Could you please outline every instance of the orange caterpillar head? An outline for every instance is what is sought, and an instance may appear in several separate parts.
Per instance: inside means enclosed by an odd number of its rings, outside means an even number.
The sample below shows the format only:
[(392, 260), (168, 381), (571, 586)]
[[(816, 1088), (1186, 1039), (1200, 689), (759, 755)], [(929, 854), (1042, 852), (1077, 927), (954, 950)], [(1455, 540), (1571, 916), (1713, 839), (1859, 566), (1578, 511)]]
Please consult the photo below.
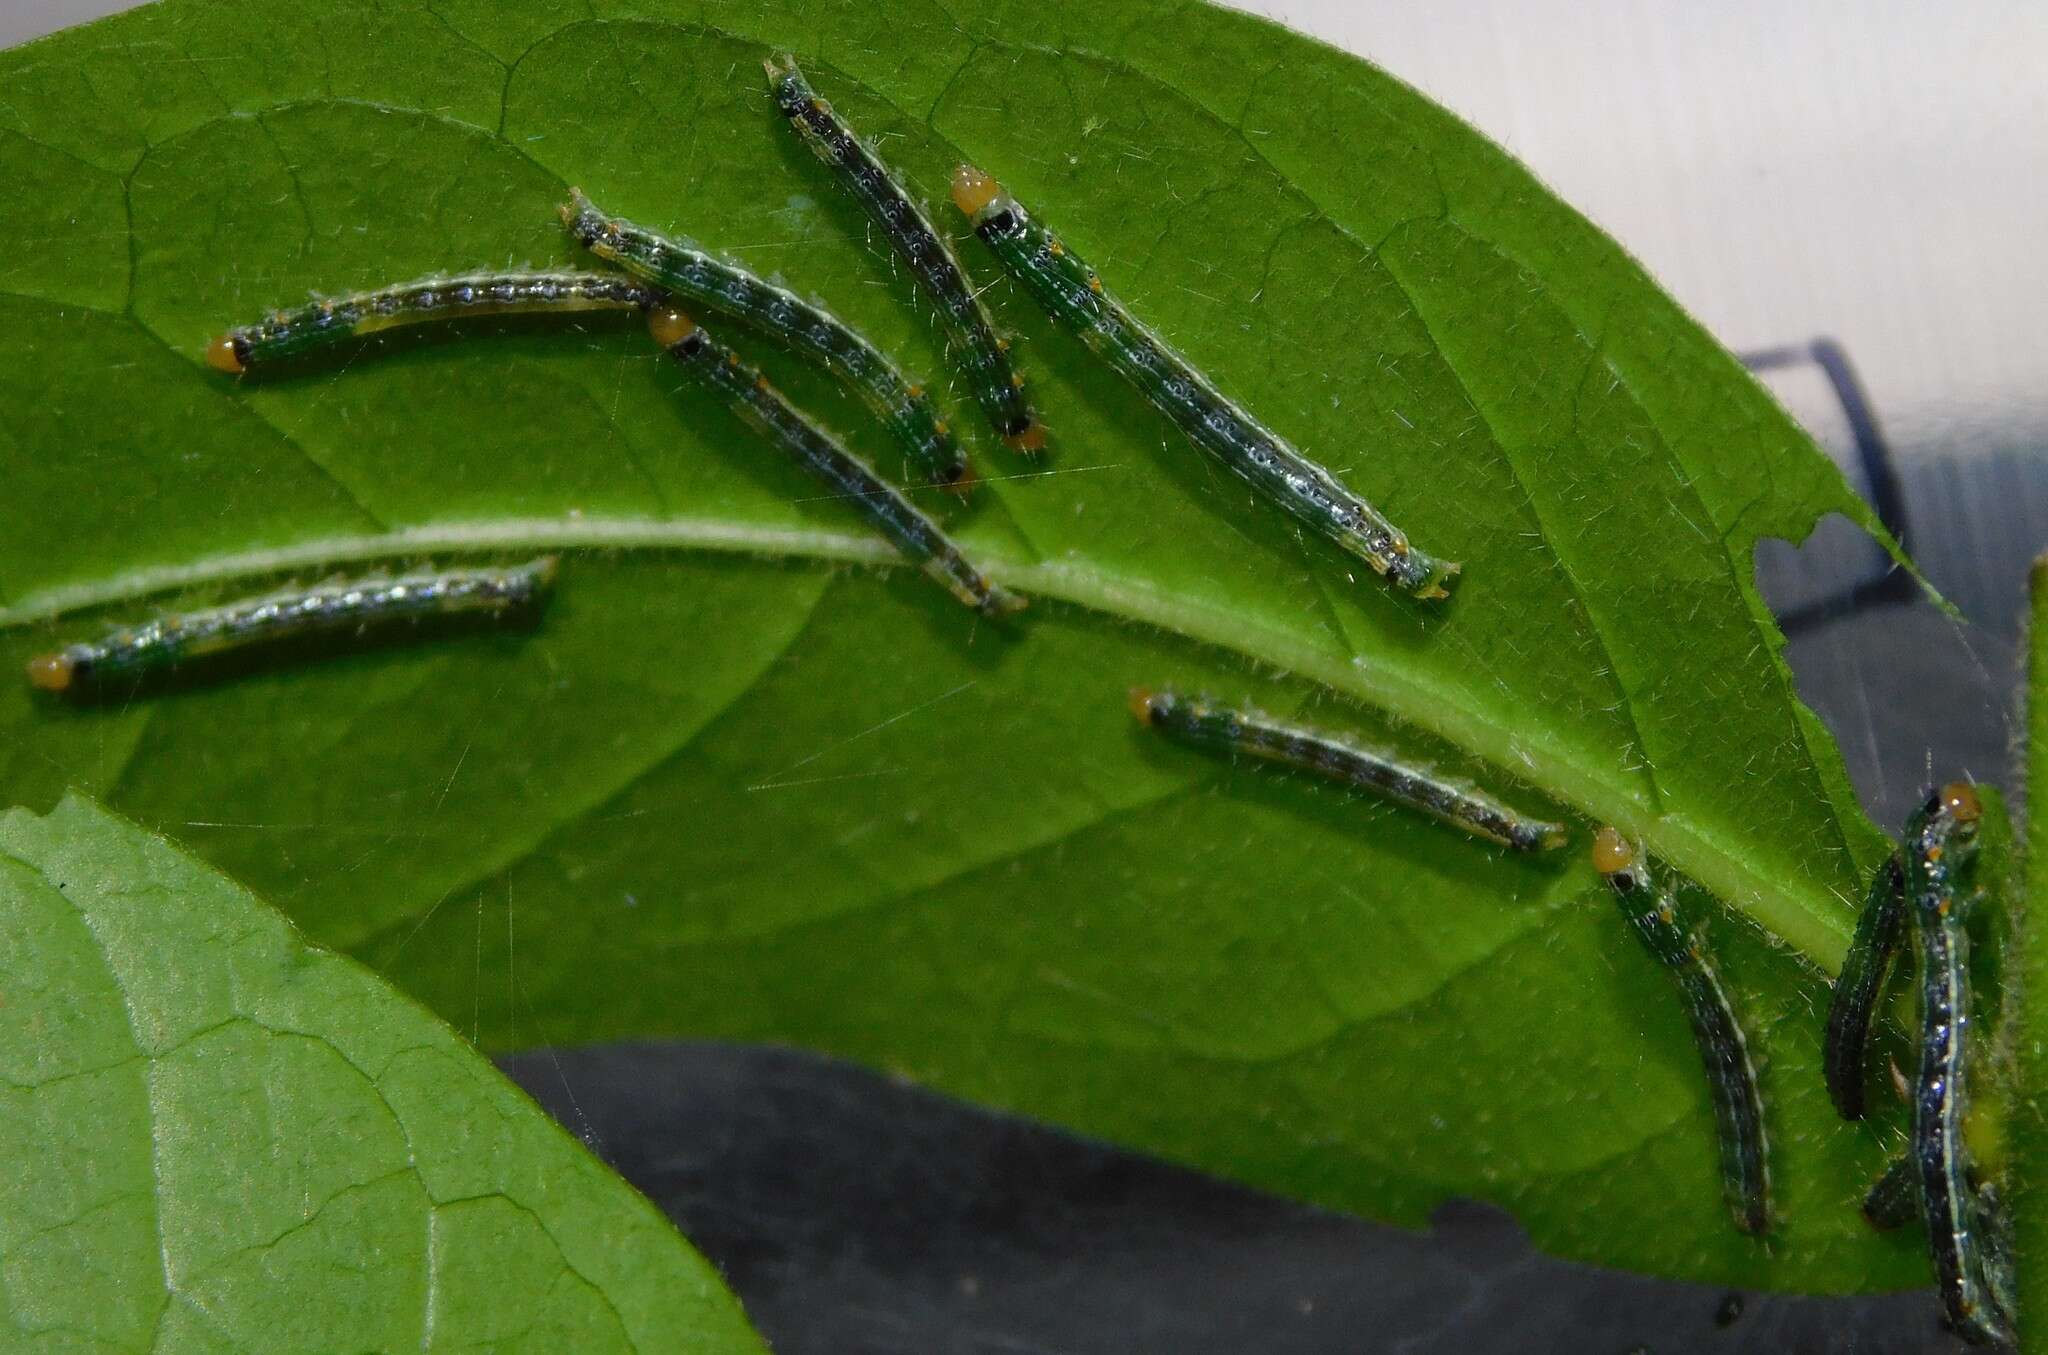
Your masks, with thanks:
[(648, 312), (647, 322), (650, 334), (663, 349), (671, 349), (685, 341), (698, 332), (698, 328), (693, 319), (685, 312), (673, 306), (656, 306)]
[(224, 334), (213, 340), (205, 350), (205, 360), (209, 366), (218, 371), (232, 375), (242, 374), (246, 369), (242, 351), (233, 334)]
[(1591, 849), (1592, 864), (1598, 872), (1617, 888), (1625, 889), (1632, 888), (1635, 882), (1634, 871), (1639, 855), (1637, 848), (1615, 827), (1607, 825), (1599, 828), (1594, 837)]
[(971, 219), (991, 204), (1001, 193), (1001, 187), (993, 177), (973, 166), (963, 163), (957, 167), (952, 178), (950, 194), (953, 202), (960, 211)]
[(1142, 724), (1150, 725), (1154, 722), (1155, 714), (1153, 703), (1155, 696), (1153, 689), (1142, 686), (1137, 686), (1130, 689), (1128, 695), (1128, 706), (1133, 716)]
[(40, 690), (55, 693), (67, 691), (72, 685), (77, 673), (77, 666), (71, 658), (61, 652), (35, 656), (27, 663), (27, 675), (31, 685)]
[(1958, 823), (1973, 824), (1982, 818), (1982, 803), (1973, 786), (1965, 782), (1951, 782), (1941, 787), (1938, 793), (1941, 803)]
[(1012, 450), (1028, 455), (1036, 455), (1046, 447), (1047, 438), (1043, 424), (1034, 419), (1022, 429), (1014, 433), (1003, 435), (1001, 440)]

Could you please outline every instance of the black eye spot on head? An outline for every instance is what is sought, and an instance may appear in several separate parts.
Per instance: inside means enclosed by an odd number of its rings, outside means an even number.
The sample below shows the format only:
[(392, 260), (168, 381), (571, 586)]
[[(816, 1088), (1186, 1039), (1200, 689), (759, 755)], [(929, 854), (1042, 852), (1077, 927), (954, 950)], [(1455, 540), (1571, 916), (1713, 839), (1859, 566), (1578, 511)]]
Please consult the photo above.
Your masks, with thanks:
[(977, 230), (986, 238), (1010, 233), (1016, 226), (1015, 214), (1006, 209), (997, 212), (981, 224)]
[(694, 356), (703, 349), (704, 341), (701, 333), (693, 332), (678, 342), (674, 347), (673, 351), (682, 356)]
[(1614, 873), (1609, 877), (1611, 885), (1619, 892), (1631, 892), (1636, 888), (1637, 882), (1632, 870), (1625, 869)]

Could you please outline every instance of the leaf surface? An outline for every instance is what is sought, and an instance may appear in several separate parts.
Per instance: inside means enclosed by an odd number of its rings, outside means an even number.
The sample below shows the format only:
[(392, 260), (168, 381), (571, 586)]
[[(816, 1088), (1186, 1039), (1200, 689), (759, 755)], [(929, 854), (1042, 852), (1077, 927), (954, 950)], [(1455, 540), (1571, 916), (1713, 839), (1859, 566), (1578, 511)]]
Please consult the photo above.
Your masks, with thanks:
[(307, 947), (284, 920), (244, 890), (164, 842), (75, 797), (42, 819), (17, 809), (0, 819), (0, 1131), (10, 1149), (0, 1211), (6, 1322), (21, 1350), (689, 1350), (746, 1355), (765, 1350), (712, 1270), (647, 1202), (610, 1173), (448, 1028), (347, 959)]
[[(10, 660), (152, 608), (419, 554), (571, 552), (542, 629), (374, 651), (81, 711), (0, 690), (0, 766), (27, 801), (83, 786), (263, 890), (320, 941), (353, 952), (498, 1047), (665, 1034), (802, 1042), (1309, 1200), (1414, 1224), (1451, 1193), (1505, 1202), (1548, 1250), (1651, 1271), (1783, 1287), (1881, 1289), (1917, 1279), (1914, 1247), (1866, 1235), (1850, 1206), (1880, 1153), (1834, 1124), (1816, 1075), (1816, 974), (1837, 964), (1882, 837), (1858, 813), (1829, 736), (1798, 702), (1751, 574), (1755, 540), (1865, 509), (1787, 416), (1613, 244), (1479, 136), (1384, 73), (1256, 20), (1192, 4), (916, 4), (203, 4), (173, 0), (0, 59), (0, 167), (25, 187), (0, 209), (0, 456), (14, 486), (0, 543), (0, 656)], [(485, 265), (579, 263), (551, 211), (574, 183), (610, 210), (686, 234), (817, 296), (924, 375), (944, 357), (884, 246), (769, 109), (759, 60), (782, 48), (933, 202), (960, 158), (994, 171), (1223, 387), (1374, 500), (1419, 543), (1466, 566), (1447, 607), (1399, 599), (1261, 506), (1031, 308), (970, 236), (959, 249), (1008, 326), (1056, 443), (1043, 469), (991, 445), (962, 389), (946, 396), (988, 482), (971, 509), (926, 499), (998, 578), (1038, 599), (1017, 628), (977, 625), (868, 538), (857, 518), (678, 381), (633, 325), (482, 327), (467, 341), (407, 340), (268, 382), (217, 380), (198, 360), (214, 332), (305, 297)], [(1765, 1064), (1784, 1231), (1771, 1251), (1735, 1237), (1720, 1206), (1706, 1093), (1679, 1005), (1580, 861), (1514, 862), (1386, 807), (1148, 742), (1123, 711), (1131, 684), (1189, 687), (1344, 729), (1590, 824), (1613, 821), (1729, 902), (1716, 937)], [(778, 383), (886, 468), (901, 463), (852, 403), (805, 368), (748, 343)]]

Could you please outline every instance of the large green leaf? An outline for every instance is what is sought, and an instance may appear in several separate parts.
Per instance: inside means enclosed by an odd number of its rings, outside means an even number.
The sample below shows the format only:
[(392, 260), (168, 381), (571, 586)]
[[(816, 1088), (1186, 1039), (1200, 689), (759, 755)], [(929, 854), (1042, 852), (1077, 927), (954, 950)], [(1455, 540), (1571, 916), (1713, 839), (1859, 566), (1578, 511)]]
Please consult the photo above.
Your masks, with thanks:
[[(496, 1046), (680, 1033), (810, 1044), (1310, 1200), (1412, 1223), (1448, 1193), (1503, 1201), (1551, 1251), (1654, 1271), (1793, 1288), (1894, 1288), (1925, 1273), (1913, 1242), (1868, 1236), (1851, 1207), (1881, 1151), (1833, 1122), (1816, 1076), (1816, 965), (1836, 965), (1880, 837), (1856, 811), (1830, 738), (1798, 703), (1750, 574), (1755, 540), (1865, 510), (1787, 416), (1616, 247), (1465, 126), (1377, 70), (1250, 18), (1183, 3), (802, 3), (166, 2), (0, 59), (0, 459), (10, 491), (0, 545), (0, 659), (123, 616), (364, 560), (569, 547), (560, 597), (537, 636), (468, 636), (82, 711), (0, 688), (0, 763), (13, 796), (43, 803), (78, 785), (180, 838)], [(996, 575), (1040, 600), (1012, 633), (976, 624), (915, 574), (886, 570), (859, 521), (678, 382), (633, 327), (497, 331), (238, 386), (199, 365), (209, 336), (280, 302), (447, 269), (574, 260), (550, 211), (568, 187), (789, 276), (927, 374), (941, 356), (905, 285), (766, 103), (759, 60), (790, 47), (826, 93), (927, 190), (964, 156), (1004, 177), (1198, 363), (1467, 572), (1447, 607), (1398, 599), (1256, 505), (1002, 282), (992, 288), (1057, 439), (1049, 474), (977, 444), (987, 489), (953, 524)], [(1735, 1236), (1719, 1201), (1705, 1091), (1679, 1006), (1580, 862), (1509, 861), (1412, 817), (1146, 742), (1123, 711), (1126, 686), (1166, 681), (1314, 716), (1639, 835), (1730, 903), (1717, 941), (1763, 1057), (1784, 1228), (1770, 1249)], [(777, 381), (893, 465), (858, 409), (804, 368), (764, 354)]]
[(155, 838), (74, 797), (43, 819), (16, 809), (0, 821), (0, 1137), (9, 1147), (0, 1187), (0, 1249), (7, 1350), (515, 1350), (764, 1352), (730, 1295), (665, 1221), (442, 1024), (345, 959), (311, 949), (253, 896)]

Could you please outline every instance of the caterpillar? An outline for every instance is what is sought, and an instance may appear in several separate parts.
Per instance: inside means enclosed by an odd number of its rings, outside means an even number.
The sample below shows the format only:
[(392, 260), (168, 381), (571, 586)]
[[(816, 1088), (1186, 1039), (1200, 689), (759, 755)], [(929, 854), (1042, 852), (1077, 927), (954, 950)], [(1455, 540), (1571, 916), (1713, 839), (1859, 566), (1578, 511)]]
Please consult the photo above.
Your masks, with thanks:
[(1903, 938), (1906, 921), (1904, 869), (1895, 852), (1875, 874), (1857, 928), (1831, 995), (1823, 1044), (1823, 1073), (1830, 1097), (1842, 1119), (1859, 1120), (1864, 1116), (1867, 1051), (1876, 1007), (1893, 956)]
[(1402, 590), (1422, 599), (1443, 599), (1460, 566), (1422, 553), (1377, 509), (1223, 395), (1205, 376), (1138, 321), (1106, 290), (1097, 274), (984, 172), (964, 164), (956, 171), (951, 197), (995, 255), (1056, 320), (1075, 332), (1087, 347), (1139, 390), (1197, 446), (1212, 454), (1278, 507), (1358, 558)]
[(1744, 1034), (1699, 930), (1685, 918), (1671, 889), (1654, 884), (1644, 854), (1612, 826), (1602, 826), (1593, 839), (1592, 860), (1645, 949), (1671, 971), (1678, 985), (1706, 1075), (1716, 1122), (1724, 1193), (1739, 1230), (1759, 1237), (1770, 1230), (1768, 1150), (1760, 1092)]
[(328, 582), (306, 589), (274, 593), (189, 613), (164, 615), (143, 624), (118, 628), (101, 639), (31, 658), (26, 669), (30, 683), (54, 694), (80, 689), (84, 684), (145, 677), (183, 662), (308, 636), (362, 630), (389, 623), (468, 614), (507, 616), (531, 611), (544, 599), (554, 580), (559, 559), (551, 555), (514, 568), (439, 571)]
[(1569, 835), (1564, 825), (1530, 818), (1488, 795), (1387, 756), (1310, 729), (1282, 723), (1250, 711), (1222, 707), (1173, 692), (1140, 687), (1129, 692), (1130, 708), (1140, 723), (1187, 744), (1232, 754), (1243, 754), (1300, 769), (1390, 799), (1485, 840), (1527, 853), (1562, 847)]
[(650, 334), (693, 380), (710, 390), (745, 421), (854, 506), (907, 557), (961, 601), (986, 616), (1001, 617), (1023, 609), (1027, 600), (994, 584), (973, 567), (940, 527), (845, 449), (832, 436), (791, 405), (759, 372), (676, 308), (666, 307), (649, 312)]
[(572, 201), (559, 210), (572, 237), (594, 254), (679, 297), (753, 327), (824, 366), (859, 395), (901, 444), (913, 465), (929, 482), (964, 493), (970, 485), (968, 465), (955, 437), (923, 386), (909, 382), (879, 350), (831, 313), (727, 261), (646, 228), (602, 213), (578, 190), (572, 190)]
[(1985, 1243), (1996, 1228), (1973, 1184), (1962, 1124), (1967, 1114), (1967, 1037), (1971, 1020), (1968, 981), (1968, 939), (1963, 924), (1965, 899), (1959, 892), (1974, 871), (1982, 800), (1968, 783), (1951, 782), (1932, 792), (1908, 819), (1901, 848), (1905, 887), (1920, 947), (1921, 1022), (1918, 1070), (1914, 1083), (1911, 1157), (1919, 1172), (1920, 1199), (1939, 1291), (1949, 1323), (1967, 1340), (1981, 1344), (2010, 1343), (2014, 1338), (1997, 1257), (1987, 1254)]
[[(1976, 1236), (1979, 1240), (1985, 1282), (1996, 1310), (2009, 1314), (2014, 1310), (2013, 1244), (2010, 1217), (2006, 1212), (1999, 1192), (1991, 1182), (1975, 1183)], [(1860, 1209), (1874, 1230), (1888, 1231), (1922, 1219), (1920, 1168), (1911, 1152), (1898, 1155), (1866, 1193)]]
[(1011, 364), (1008, 341), (997, 334), (990, 315), (968, 283), (957, 258), (921, 208), (883, 162), (813, 89), (790, 55), (763, 62), (776, 105), (797, 133), (880, 229), (935, 304), (954, 359), (966, 369), (974, 397), (1003, 443), (1015, 450), (1033, 455), (1045, 447), (1045, 431), (1024, 395), (1024, 383)]
[(206, 363), (222, 373), (237, 374), (384, 330), (412, 324), (496, 314), (647, 309), (661, 300), (661, 292), (625, 276), (586, 272), (525, 272), (480, 274), (423, 280), (333, 299), (318, 300), (294, 309), (277, 311), (258, 324), (233, 329), (215, 339), (206, 350)]

